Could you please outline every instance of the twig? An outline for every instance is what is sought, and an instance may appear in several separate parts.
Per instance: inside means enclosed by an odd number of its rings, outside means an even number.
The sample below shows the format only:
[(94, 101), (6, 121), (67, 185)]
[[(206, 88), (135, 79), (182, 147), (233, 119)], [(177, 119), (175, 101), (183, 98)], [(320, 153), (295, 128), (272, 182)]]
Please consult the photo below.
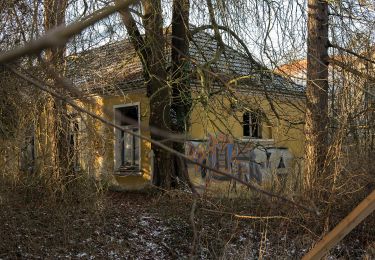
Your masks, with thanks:
[(284, 219), (289, 220), (291, 219), (283, 216), (263, 216), (265, 217), (259, 216), (241, 215), (225, 211), (214, 210), (203, 208), (202, 209), (202, 210), (210, 212), (224, 214), (231, 215), (237, 218), (242, 219)]
[(284, 219), (289, 220), (289, 218), (281, 216), (263, 216), (265, 217), (260, 216), (256, 216), (242, 215), (234, 214), (234, 217), (242, 219), (268, 219), (266, 220), (271, 219)]
[(215, 213), (226, 214), (231, 215), (239, 219), (281, 219), (287, 220), (301, 227), (307, 231), (315, 237), (318, 238), (319, 236), (313, 232), (308, 228), (304, 225), (301, 224), (300, 221), (295, 221), (290, 218), (282, 216), (265, 216), (263, 217), (259, 216), (255, 216), (241, 215), (229, 212), (224, 211), (214, 210), (203, 208), (201, 208), (201, 210)]

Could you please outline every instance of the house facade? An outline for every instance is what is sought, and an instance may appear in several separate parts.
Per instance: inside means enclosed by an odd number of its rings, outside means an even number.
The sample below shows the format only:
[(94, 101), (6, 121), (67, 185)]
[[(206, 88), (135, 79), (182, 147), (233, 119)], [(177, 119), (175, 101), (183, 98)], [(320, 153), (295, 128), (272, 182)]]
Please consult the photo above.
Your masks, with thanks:
[[(190, 73), (189, 81), (192, 91), (192, 105), (188, 130), (186, 134), (186, 145), (192, 144), (207, 147), (209, 137), (228, 140), (237, 146), (237, 154), (247, 155), (250, 150), (257, 149), (258, 158), (254, 159), (261, 165), (270, 164), (268, 153), (276, 150), (273, 168), (277, 168), (284, 159), (289, 167), (295, 167), (296, 162), (303, 157), (303, 139), (304, 95), (303, 88), (272, 72), (259, 72), (260, 65), (255, 63), (239, 51), (228, 45), (216, 61), (210, 65), (210, 72), (206, 73), (203, 69), (218, 48), (212, 36), (203, 32), (194, 36), (190, 43)], [(134, 49), (128, 41), (122, 41), (68, 57), (68, 63), (71, 70), (67, 75), (86, 95), (95, 100), (96, 105), (82, 105), (111, 121), (141, 135), (150, 136), (149, 127), (150, 98), (147, 94), (141, 63)], [(81, 152), (79, 156), (80, 167), (88, 169), (95, 174), (110, 176), (115, 184), (125, 189), (140, 189), (152, 182), (152, 162), (153, 158), (150, 143), (118, 129), (114, 130), (89, 118), (81, 116), (76, 118), (80, 134), (76, 142), (88, 148)], [(189, 153), (192, 157), (197, 153)]]

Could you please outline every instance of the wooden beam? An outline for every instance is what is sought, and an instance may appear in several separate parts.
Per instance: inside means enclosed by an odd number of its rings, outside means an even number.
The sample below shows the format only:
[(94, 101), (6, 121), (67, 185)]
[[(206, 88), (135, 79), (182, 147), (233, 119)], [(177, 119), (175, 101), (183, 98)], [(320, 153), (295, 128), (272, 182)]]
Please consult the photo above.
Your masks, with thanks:
[(352, 230), (363, 220), (375, 210), (375, 190), (369, 195), (353, 210), (330, 232), (311, 250), (301, 259), (304, 260), (311, 260), (320, 259), (331, 249), (340, 241)]

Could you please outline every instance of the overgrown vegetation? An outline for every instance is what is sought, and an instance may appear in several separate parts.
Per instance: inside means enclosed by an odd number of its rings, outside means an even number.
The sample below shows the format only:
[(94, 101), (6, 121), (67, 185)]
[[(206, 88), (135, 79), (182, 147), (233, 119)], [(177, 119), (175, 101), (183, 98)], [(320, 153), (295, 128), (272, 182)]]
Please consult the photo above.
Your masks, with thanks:
[[(81, 258), (100, 257), (112, 259), (137, 257), (142, 259), (151, 258), (167, 259), (188, 258), (193, 253), (198, 259), (233, 259), (264, 258), (268, 259), (281, 258), (300, 258), (320, 236), (324, 221), (324, 216), (319, 217), (290, 207), (277, 201), (271, 201), (255, 195), (250, 195), (246, 190), (241, 198), (217, 198), (209, 196), (198, 200), (194, 216), (194, 227), (191, 222), (191, 207), (194, 201), (190, 195), (180, 191), (172, 191), (165, 193), (154, 191), (118, 193), (109, 192), (95, 201), (65, 204), (47, 203), (43, 200), (25, 200), (25, 194), (20, 193), (19, 189), (7, 194), (2, 193), (0, 221), (4, 224), (0, 230), (2, 238), (0, 245), (1, 257), (6, 259), (43, 257), (48, 258), (64, 257)], [(372, 259), (374, 255), (374, 232), (369, 228), (375, 224), (373, 218), (368, 218), (329, 254), (331, 258), (343, 257), (349, 259), (355, 258)], [(331, 221), (335, 224), (348, 213), (348, 208), (359, 200), (353, 200), (341, 205), (336, 205)], [(192, 252), (192, 241), (196, 230), (196, 249)]]
[[(132, 258), (157, 259), (196, 258), (201, 259), (300, 258), (370, 193), (375, 189), (375, 132), (374, 5), (369, 1), (307, 1), (284, 1), (280, 3), (256, 0), (240, 1), (167, 1), (145, 0), (141, 4), (119, 9), (121, 18), (109, 16), (95, 26), (75, 31), (69, 41), (42, 38), (42, 49), (34, 50), (29, 41), (53, 30), (69, 21), (83, 22), (89, 12), (94, 20), (97, 10), (125, 4), (120, 0), (113, 3), (90, 1), (46, 1), (21, 0), (0, 3), (0, 50), (10, 50), (21, 44), (28, 50), (0, 66), (0, 259), (29, 258)], [(113, 68), (102, 75), (93, 68), (68, 67), (86, 50), (127, 35), (141, 65), (141, 72), (149, 101), (151, 146), (155, 154), (153, 165), (155, 185), (141, 192), (111, 192), (115, 168), (106, 166), (114, 161), (114, 155), (106, 152), (114, 147), (113, 128), (126, 132), (125, 128), (114, 124), (100, 102), (89, 93), (85, 93), (65, 77), (93, 70), (108, 85), (122, 80)], [(202, 114), (213, 114), (216, 119), (207, 121), (234, 140), (231, 128), (225, 123), (230, 115), (243, 124), (244, 118), (236, 118), (236, 112), (246, 113), (255, 112), (271, 127), (285, 125), (288, 133), (290, 129), (304, 131), (308, 139), (305, 158), (296, 158), (296, 167), (283, 175), (275, 174), (260, 186), (250, 181), (247, 186), (222, 180), (205, 181), (199, 176), (199, 183), (190, 182), (187, 171), (187, 158), (182, 155), (190, 123), (191, 110), (202, 107)], [(373, 212), (327, 255), (331, 258), (375, 258), (375, 220)], [(234, 52), (236, 46), (242, 58), (253, 65), (245, 74), (223, 73), (218, 69), (221, 58)], [(280, 84), (287, 88), (292, 80), (307, 82), (307, 98), (281, 93), (270, 93), (268, 86)], [(189, 44), (204, 54), (205, 50), (194, 41), (192, 34), (201, 33), (210, 39), (202, 45), (215, 46), (212, 57), (203, 57), (203, 61), (194, 60), (189, 52)], [(323, 8), (307, 29), (306, 7), (312, 15), (313, 4)], [(289, 63), (297, 60), (306, 65), (295, 73)], [(164, 28), (163, 20), (171, 19), (172, 36)], [(252, 85), (256, 91), (238, 88), (240, 83)], [(306, 54), (304, 49), (308, 35), (313, 36)], [(271, 112), (268, 116), (260, 112), (265, 103)], [(197, 83), (194, 94), (189, 81), (194, 79)], [(290, 107), (299, 112), (297, 116), (289, 114)], [(98, 64), (108, 62), (102, 57), (98, 57)], [(121, 97), (126, 100), (129, 96), (121, 90)], [(1, 51), (0, 60), (7, 56)]]

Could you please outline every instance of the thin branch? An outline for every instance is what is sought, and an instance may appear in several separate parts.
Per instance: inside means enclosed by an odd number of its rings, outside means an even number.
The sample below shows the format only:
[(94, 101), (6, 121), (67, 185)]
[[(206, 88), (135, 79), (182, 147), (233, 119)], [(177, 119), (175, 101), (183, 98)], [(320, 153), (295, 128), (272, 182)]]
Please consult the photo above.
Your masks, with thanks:
[[(123, 22), (129, 35), (130, 40), (140, 59), (144, 70), (145, 72), (147, 67), (147, 63), (146, 59), (149, 57), (149, 53), (151, 53), (150, 48), (146, 45), (144, 40), (137, 26), (137, 24), (132, 15), (129, 8), (127, 6), (126, 8), (122, 8), (119, 12)], [(115, 0), (115, 4), (116, 6), (121, 4), (123, 2), (120, 0)]]
[(60, 26), (48, 31), (46, 34), (37, 40), (31, 42), (19, 48), (15, 49), (5, 52), (0, 53), (0, 64), (10, 62), (15, 60), (26, 55), (38, 54), (45, 49), (55, 47), (67, 43), (70, 38), (84, 30), (86, 28), (107, 17), (112, 14), (138, 1), (135, 0), (125, 0), (115, 5), (103, 8), (97, 11), (85, 18), (81, 21), (75, 22), (67, 26)]
[(367, 75), (357, 70), (352, 68), (352, 67), (347, 66), (344, 62), (339, 61), (336, 59), (330, 58), (329, 61), (330, 63), (339, 67), (353, 74), (354, 75), (364, 78), (366, 78), (372, 81), (375, 81), (375, 77), (371, 76), (372, 75)]
[(209, 66), (219, 60), (221, 55), (224, 53), (225, 49), (225, 45), (219, 32), (218, 24), (217, 23), (215, 17), (214, 9), (211, 0), (206, 0), (206, 1), (208, 8), (211, 23), (214, 31), (214, 35), (219, 47), (216, 52), (212, 60), (211, 60), (204, 66)]
[(329, 42), (329, 47), (335, 48), (341, 51), (347, 52), (348, 53), (359, 58), (369, 62), (375, 64), (375, 60), (373, 60), (364, 56), (354, 52), (351, 50), (344, 48), (333, 43)]
[[(247, 56), (254, 65), (259, 65), (259, 67), (261, 67), (258, 62), (254, 59), (251, 53), (244, 42), (234, 31), (229, 28), (225, 26), (220, 25), (216, 25), (216, 27), (220, 30), (222, 30), (228, 33), (237, 40), (244, 49), (247, 55)], [(197, 33), (208, 29), (214, 29), (214, 26), (212, 25), (203, 25), (191, 31), (191, 34), (192, 36)], [(261, 69), (265, 69), (268, 70), (268, 69), (264, 67)]]

